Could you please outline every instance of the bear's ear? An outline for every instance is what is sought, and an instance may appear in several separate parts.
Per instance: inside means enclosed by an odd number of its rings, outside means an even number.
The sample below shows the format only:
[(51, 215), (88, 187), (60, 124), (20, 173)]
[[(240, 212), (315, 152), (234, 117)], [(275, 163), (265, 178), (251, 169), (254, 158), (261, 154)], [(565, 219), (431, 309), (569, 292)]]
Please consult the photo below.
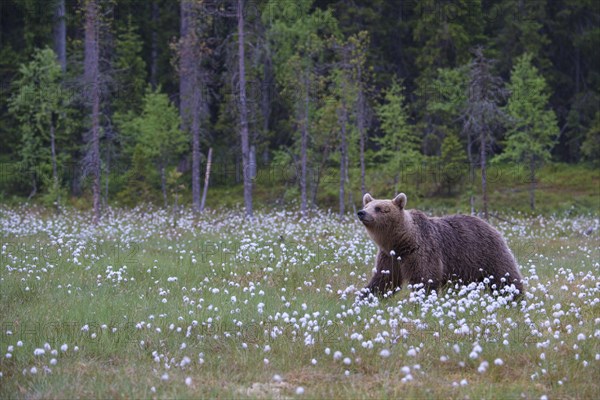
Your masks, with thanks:
[(407, 196), (403, 193), (399, 193), (392, 201), (393, 203), (401, 209), (404, 209), (406, 205), (407, 201)]
[(373, 200), (373, 199), (369, 193), (366, 193), (363, 197), (363, 206), (365, 206), (370, 202)]

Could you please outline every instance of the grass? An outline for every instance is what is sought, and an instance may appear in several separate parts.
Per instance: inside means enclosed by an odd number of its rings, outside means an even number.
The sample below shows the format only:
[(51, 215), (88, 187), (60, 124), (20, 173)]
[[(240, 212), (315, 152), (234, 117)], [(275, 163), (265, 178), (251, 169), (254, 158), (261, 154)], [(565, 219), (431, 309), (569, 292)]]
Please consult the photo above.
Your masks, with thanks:
[(184, 210), (174, 228), (170, 212), (158, 209), (110, 210), (96, 229), (89, 226), (90, 214), (71, 210), (57, 216), (45, 209), (0, 207), (2, 245), (0, 287), (0, 398), (378, 398), (586, 398), (595, 398), (600, 391), (600, 266), (600, 221), (598, 215), (533, 217), (501, 212), (502, 220), (493, 220), (514, 250), (526, 281), (526, 300), (519, 304), (476, 290), (449, 289), (429, 298), (403, 290), (391, 298), (368, 304), (354, 302), (353, 289), (366, 285), (376, 250), (357, 221), (317, 211), (307, 221), (290, 211), (259, 212), (254, 222), (248, 222), (237, 211), (209, 212), (198, 217)]

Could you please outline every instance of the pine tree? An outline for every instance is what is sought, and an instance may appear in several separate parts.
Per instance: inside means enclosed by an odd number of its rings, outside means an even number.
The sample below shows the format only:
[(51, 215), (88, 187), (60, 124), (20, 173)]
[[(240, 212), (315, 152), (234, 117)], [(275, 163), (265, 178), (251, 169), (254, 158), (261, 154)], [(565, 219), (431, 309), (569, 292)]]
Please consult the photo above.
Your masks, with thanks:
[(550, 96), (545, 79), (540, 75), (537, 69), (532, 64), (532, 55), (527, 53), (518, 58), (512, 71), (509, 86), (510, 96), (505, 110), (512, 120), (512, 125), (507, 133), (507, 145), (500, 159), (507, 159), (517, 162), (524, 162), (528, 166), (530, 174), (530, 209), (535, 210), (536, 169), (542, 163), (549, 160), (551, 156), (551, 152), (559, 133), (556, 116), (553, 110), (549, 108), (549, 100)]
[(506, 97), (506, 92), (503, 87), (504, 81), (499, 77), (494, 75), (492, 71), (493, 60), (489, 59), (484, 56), (482, 48), (475, 48), (474, 57), (469, 66), (469, 78), (467, 100), (462, 116), (463, 124), (463, 132), (467, 135), (470, 149), (473, 139), (479, 139), (480, 151), (481, 186), (484, 218), (488, 220), (487, 175), (487, 164), (488, 152), (496, 137), (506, 121), (506, 115), (501, 106)]
[(101, 107), (101, 86), (102, 82), (100, 68), (100, 29), (101, 9), (96, 0), (87, 0), (85, 4), (84, 77), (86, 101), (90, 107), (90, 133), (87, 140), (89, 147), (85, 160), (85, 172), (92, 173), (93, 211), (93, 223), (97, 224), (100, 217), (100, 191), (101, 167), (100, 163)]
[(585, 159), (592, 162), (595, 166), (600, 166), (600, 111), (596, 111), (595, 117), (591, 126), (587, 133), (584, 141), (581, 147), (581, 151)]
[[(132, 21), (132, 17), (128, 16), (126, 25), (118, 28), (116, 39), (114, 68), (115, 68), (114, 78), (116, 86), (116, 95), (112, 103), (112, 106), (116, 114), (122, 118), (129, 113), (135, 114), (140, 111), (146, 87), (146, 64), (142, 56), (143, 46), (143, 42), (135, 26)], [(114, 118), (118, 121), (119, 117)]]
[(451, 194), (454, 188), (458, 186), (463, 182), (465, 174), (464, 173), (467, 159), (464, 147), (460, 140), (459, 136), (455, 133), (449, 133), (444, 139), (442, 143), (441, 149), (440, 166), (439, 170), (440, 172), (441, 186), (446, 189), (448, 194)]
[(52, 186), (49, 190), (57, 191), (59, 184), (58, 170), (60, 166), (57, 147), (57, 138), (65, 138), (65, 118), (68, 105), (68, 95), (61, 85), (62, 77), (62, 70), (60, 65), (56, 60), (56, 54), (50, 49), (46, 48), (42, 50), (37, 49), (31, 62), (21, 65), (19, 72), (19, 76), (15, 81), (16, 90), (9, 102), (9, 110), (18, 122), (22, 133), (20, 151), (22, 166), (31, 180), (32, 190), (30, 194), (30, 198), (36, 194), (40, 177), (38, 173), (51, 166), (52, 170)]
[(149, 88), (144, 96), (142, 113), (132, 121), (130, 130), (137, 131), (136, 145), (135, 149), (141, 152), (141, 156), (155, 164), (160, 175), (164, 205), (167, 206), (167, 177), (166, 172), (168, 167), (175, 163), (188, 147), (187, 135), (179, 129), (180, 125), (180, 120), (177, 109), (171, 104), (166, 94), (162, 93), (160, 86), (154, 91)]
[(421, 143), (419, 134), (408, 122), (408, 113), (403, 92), (404, 88), (398, 82), (394, 81), (386, 92), (384, 99), (384, 103), (376, 107), (376, 115), (378, 116), (383, 136), (374, 140), (380, 147), (376, 155), (383, 166), (383, 170), (390, 176), (394, 176), (394, 191), (400, 192), (399, 182), (401, 178), (399, 174), (403, 171), (416, 169), (420, 168), (423, 157), (420, 148)]

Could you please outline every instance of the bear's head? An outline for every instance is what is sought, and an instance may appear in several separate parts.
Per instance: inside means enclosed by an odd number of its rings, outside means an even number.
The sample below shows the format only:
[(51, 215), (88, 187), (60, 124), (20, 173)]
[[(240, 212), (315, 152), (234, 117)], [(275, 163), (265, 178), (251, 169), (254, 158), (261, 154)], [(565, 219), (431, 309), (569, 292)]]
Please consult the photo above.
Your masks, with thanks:
[(398, 194), (393, 200), (383, 200), (373, 199), (369, 193), (366, 193), (363, 198), (363, 209), (357, 213), (359, 220), (363, 223), (366, 228), (368, 233), (378, 246), (387, 251), (394, 250), (398, 241), (398, 235), (403, 236), (406, 232), (410, 230), (411, 218), (410, 214), (405, 209), (407, 201), (407, 196), (403, 193)]

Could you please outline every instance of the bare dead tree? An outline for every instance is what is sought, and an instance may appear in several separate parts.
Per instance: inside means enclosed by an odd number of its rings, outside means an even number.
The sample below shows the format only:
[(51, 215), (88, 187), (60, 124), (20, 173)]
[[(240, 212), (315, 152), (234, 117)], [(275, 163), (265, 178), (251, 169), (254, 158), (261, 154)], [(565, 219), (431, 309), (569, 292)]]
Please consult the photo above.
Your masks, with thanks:
[(151, 45), (150, 77), (150, 82), (153, 89), (156, 89), (157, 85), (158, 65), (158, 31), (159, 12), (160, 14), (158, 2), (154, 0), (151, 6), (151, 20), (152, 24)]
[(483, 48), (474, 49), (474, 58), (470, 65), (470, 79), (468, 87), (467, 102), (463, 115), (463, 130), (468, 137), (479, 137), (480, 147), (480, 160), (483, 210), (484, 218), (488, 220), (487, 173), (487, 154), (493, 143), (496, 135), (502, 127), (507, 118), (501, 107), (507, 96), (507, 91), (503, 88), (504, 82), (500, 77), (493, 75), (491, 70), (494, 61), (486, 58), (483, 53)]
[(203, 115), (202, 86), (202, 81), (200, 77), (200, 47), (198, 37), (199, 22), (197, 12), (197, 6), (193, 0), (181, 0), (180, 7), (181, 18), (180, 27), (179, 69), (180, 79), (180, 112), (183, 130), (191, 133), (192, 139), (192, 200), (194, 209), (200, 211), (200, 173), (201, 151), (200, 147), (201, 121)]
[(201, 202), (200, 209), (201, 212), (204, 211), (209, 184), (212, 162), (212, 147), (210, 147), (208, 152), (207, 159), (207, 163), (205, 177), (204, 185)]
[(347, 135), (348, 113), (346, 102), (346, 83), (343, 77), (341, 80), (341, 104), (338, 110), (338, 119), (340, 126), (341, 139), (340, 150), (340, 178), (339, 201), (339, 212), (340, 216), (343, 216), (345, 212), (345, 186), (348, 179), (348, 150)]
[(53, 32), (54, 50), (57, 55), (57, 59), (64, 74), (66, 70), (67, 65), (66, 50), (66, 23), (65, 0), (58, 0), (56, 3), (55, 8)]
[(250, 147), (249, 143), (246, 90), (245, 54), (244, 27), (243, 0), (238, 0), (237, 7), (238, 46), (239, 78), (239, 109), (242, 158), (243, 178), (244, 194), (245, 212), (247, 217), (253, 217), (252, 194), (252, 178), (250, 162)]
[(87, 0), (85, 7), (84, 78), (87, 100), (91, 105), (91, 134), (89, 142), (89, 151), (87, 159), (89, 168), (93, 178), (92, 188), (93, 194), (93, 223), (97, 224), (100, 217), (100, 109), (100, 78), (99, 55), (99, 8), (96, 0)]

